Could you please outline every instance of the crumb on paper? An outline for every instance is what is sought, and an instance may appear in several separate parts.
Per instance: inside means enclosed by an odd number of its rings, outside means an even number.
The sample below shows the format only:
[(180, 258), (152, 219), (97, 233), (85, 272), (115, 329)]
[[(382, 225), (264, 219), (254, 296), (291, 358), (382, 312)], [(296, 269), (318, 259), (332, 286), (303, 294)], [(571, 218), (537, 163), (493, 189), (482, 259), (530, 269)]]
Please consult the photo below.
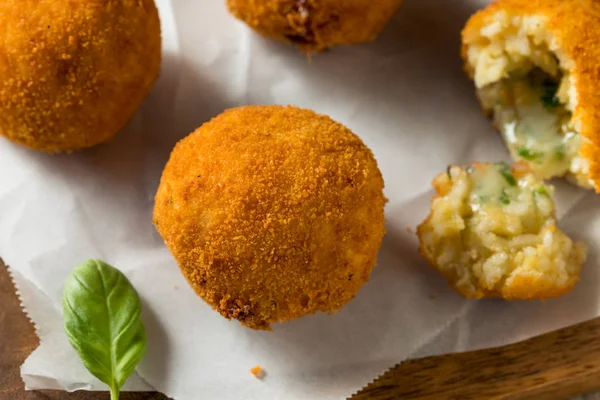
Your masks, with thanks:
[(405, 227), (405, 231), (410, 234), (413, 234), (414, 232), (413, 228), (409, 225), (406, 225)]
[(432, 295), (431, 296), (430, 294), (429, 299), (433, 301), (436, 300), (436, 296)]
[(172, 288), (175, 290), (179, 289), (178, 288), (178, 286), (174, 284), (173, 283)]
[(252, 368), (251, 367), (250, 371), (256, 378), (262, 380), (266, 375), (265, 371), (263, 370), (261, 366), (256, 366)]

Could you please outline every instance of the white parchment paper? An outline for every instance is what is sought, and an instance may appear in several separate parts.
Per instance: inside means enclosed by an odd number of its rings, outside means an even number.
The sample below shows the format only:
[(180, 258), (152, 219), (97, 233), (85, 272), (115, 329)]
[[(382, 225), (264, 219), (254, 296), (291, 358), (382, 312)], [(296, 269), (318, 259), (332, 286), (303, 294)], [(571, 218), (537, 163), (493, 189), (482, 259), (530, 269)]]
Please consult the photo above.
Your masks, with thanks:
[[(34, 153), (0, 139), (0, 255), (11, 268), (25, 308), (37, 327), (42, 343), (21, 368), (27, 388), (105, 389), (81, 364), (62, 332), (61, 293), (66, 276), (75, 265), (89, 258), (101, 258), (123, 270), (142, 296), (150, 348), (137, 373), (128, 384), (128, 389), (143, 390), (151, 386), (178, 400), (207, 399), (344, 399), (393, 365), (412, 355), (464, 350), (510, 343), (599, 315), (598, 240), (600, 236), (600, 199), (595, 195), (559, 182), (559, 215), (563, 229), (591, 245), (590, 260), (575, 291), (559, 299), (545, 302), (466, 301), (447, 287), (446, 282), (417, 256), (417, 240), (406, 228), (414, 228), (427, 214), (431, 193), (429, 181), (449, 164), (506, 159), (507, 155), (499, 137), (479, 111), (472, 85), (463, 75), (459, 57), (460, 29), (472, 12), (488, 2), (484, 0), (408, 0), (376, 43), (335, 49), (308, 60), (292, 47), (257, 36), (227, 14), (223, 0), (158, 0), (163, 25), (164, 47), (164, 71), (151, 96), (125, 130), (112, 143), (77, 154), (52, 156)], [(162, 169), (174, 144), (209, 118), (234, 105), (275, 103), (299, 105), (329, 115), (353, 129), (375, 152), (386, 181), (388, 233), (371, 279), (352, 302), (335, 315), (315, 315), (275, 327), (275, 332), (255, 332), (223, 319), (191, 291), (151, 223), (153, 199)], [(269, 374), (262, 382), (254, 378), (248, 370), (259, 363)]]

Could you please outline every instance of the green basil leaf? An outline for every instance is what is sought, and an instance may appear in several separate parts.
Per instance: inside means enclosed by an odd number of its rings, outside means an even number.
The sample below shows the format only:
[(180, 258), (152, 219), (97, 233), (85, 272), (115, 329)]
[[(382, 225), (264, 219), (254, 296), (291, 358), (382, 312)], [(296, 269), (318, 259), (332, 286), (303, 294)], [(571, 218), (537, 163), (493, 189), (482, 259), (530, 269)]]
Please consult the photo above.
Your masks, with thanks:
[(141, 302), (133, 286), (120, 271), (99, 260), (90, 260), (76, 267), (67, 280), (63, 294), (64, 326), (68, 339), (79, 355), (85, 366), (92, 374), (111, 387), (111, 399), (118, 399), (120, 389), (145, 354), (147, 345), (146, 334), (141, 318)]

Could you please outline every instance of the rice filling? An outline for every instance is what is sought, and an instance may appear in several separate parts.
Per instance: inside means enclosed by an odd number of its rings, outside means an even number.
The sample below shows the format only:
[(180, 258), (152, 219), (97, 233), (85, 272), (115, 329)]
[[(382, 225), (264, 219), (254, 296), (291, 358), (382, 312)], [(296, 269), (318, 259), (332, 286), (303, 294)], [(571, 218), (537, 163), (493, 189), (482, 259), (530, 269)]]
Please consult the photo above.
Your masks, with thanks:
[(579, 155), (583, 137), (577, 132), (572, 113), (575, 107), (576, 97), (568, 71), (572, 63), (561, 51), (557, 44), (544, 28), (543, 20), (533, 17), (518, 17), (510, 19), (503, 13), (498, 13), (494, 21), (481, 30), (478, 42), (470, 45), (467, 54), (478, 91), (478, 96), (484, 109), (492, 118), (496, 127), (500, 132), (514, 160), (524, 162), (539, 179), (547, 179), (565, 176), (576, 184), (588, 188), (593, 187), (589, 176), (589, 163)]

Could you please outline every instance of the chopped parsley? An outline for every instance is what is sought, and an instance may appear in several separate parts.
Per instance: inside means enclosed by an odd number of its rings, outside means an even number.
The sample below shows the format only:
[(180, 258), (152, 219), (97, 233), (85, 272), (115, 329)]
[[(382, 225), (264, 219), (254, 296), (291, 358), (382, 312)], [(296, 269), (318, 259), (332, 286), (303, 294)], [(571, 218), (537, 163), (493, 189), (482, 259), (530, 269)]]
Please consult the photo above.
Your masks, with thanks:
[(499, 171), (504, 178), (508, 183), (510, 186), (514, 186), (518, 185), (513, 175), (509, 166), (505, 163), (501, 163), (497, 164), (499, 168)]
[(558, 84), (550, 80), (546, 80), (543, 84), (543, 93), (540, 99), (545, 108), (552, 108), (556, 107), (560, 105), (560, 101), (557, 96), (558, 88)]
[(566, 155), (566, 150), (564, 145), (561, 145), (556, 149), (555, 154), (555, 158), (560, 161), (564, 160), (564, 159)]
[(530, 161), (538, 159), (542, 157), (543, 153), (537, 152), (530, 149), (526, 147), (519, 147), (517, 150), (518, 155), (522, 158)]
[(499, 199), (502, 204), (506, 205), (510, 204), (510, 199), (505, 189), (503, 189)]
[(545, 187), (546, 186), (540, 186), (535, 192), (536, 194), (548, 196), (549, 195)]

